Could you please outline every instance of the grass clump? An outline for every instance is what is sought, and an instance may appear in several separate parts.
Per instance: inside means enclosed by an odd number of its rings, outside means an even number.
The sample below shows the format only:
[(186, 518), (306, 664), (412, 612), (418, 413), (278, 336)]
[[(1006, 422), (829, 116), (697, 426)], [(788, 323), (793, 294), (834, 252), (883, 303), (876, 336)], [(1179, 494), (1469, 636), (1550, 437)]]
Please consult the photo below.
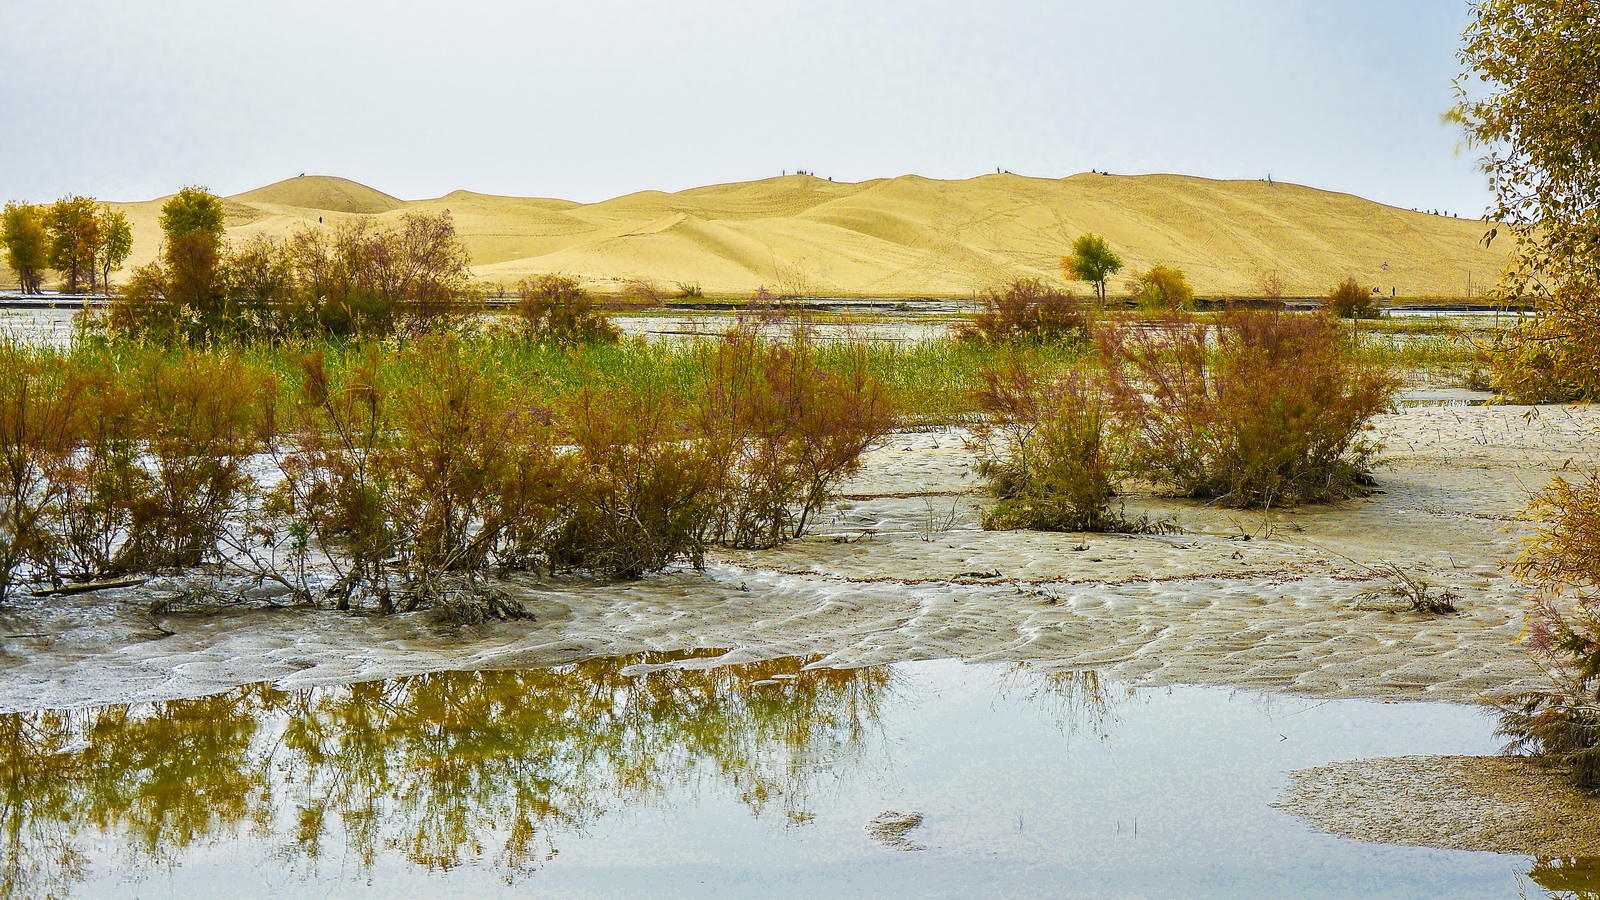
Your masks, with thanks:
[(1378, 609), (1391, 612), (1405, 611), (1437, 616), (1454, 614), (1459, 611), (1454, 602), (1461, 598), (1448, 589), (1436, 590), (1428, 580), (1391, 562), (1383, 562), (1366, 568), (1374, 575), (1388, 581), (1387, 587), (1367, 590), (1356, 596), (1358, 609)]
[(1534, 501), (1530, 513), (1549, 517), (1546, 525), (1528, 545), (1516, 566), (1517, 573), (1533, 582), (1541, 591), (1528, 630), (1528, 642), (1543, 664), (1550, 686), (1500, 700), (1499, 734), (1509, 739), (1512, 750), (1531, 750), (1570, 768), (1573, 784), (1590, 793), (1600, 793), (1600, 473), (1591, 472), (1581, 480), (1571, 481), (1558, 477)]
[(1377, 448), (1360, 436), (1370, 417), (1391, 407), (1399, 379), (1351, 359), (1337, 327), (1328, 318), (1235, 308), (1210, 322), (1180, 313), (1143, 326), (1125, 326), (1105, 331), (1101, 343), (1112, 407), (1129, 425), (1134, 471), (1181, 496), (1206, 499), (1228, 506), (1253, 507), (1329, 501), (1363, 494), (1371, 484), (1370, 467)]

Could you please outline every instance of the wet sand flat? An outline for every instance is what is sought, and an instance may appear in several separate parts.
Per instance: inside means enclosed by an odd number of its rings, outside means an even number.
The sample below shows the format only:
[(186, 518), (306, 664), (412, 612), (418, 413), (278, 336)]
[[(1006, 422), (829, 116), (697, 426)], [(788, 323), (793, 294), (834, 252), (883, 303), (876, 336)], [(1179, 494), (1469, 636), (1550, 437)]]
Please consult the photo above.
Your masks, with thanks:
[[(148, 614), (149, 604), (182, 586), (160, 579), (134, 590), (50, 599), (20, 598), (0, 615), (0, 710), (195, 696), (264, 679), (291, 686), (387, 677), (428, 670), (523, 666), (658, 649), (730, 646), (727, 662), (820, 652), (823, 665), (851, 666), (925, 658), (1026, 661), (1052, 668), (1090, 668), (1135, 682), (1218, 684), (1323, 696), (1466, 701), (1536, 685), (1540, 673), (1518, 644), (1530, 600), (1508, 571), (1528, 528), (1516, 516), (1554, 471), (1586, 462), (1600, 443), (1600, 415), (1588, 407), (1415, 407), (1378, 419), (1374, 430), (1388, 447), (1377, 495), (1339, 505), (1262, 513), (1147, 497), (1130, 497), (1130, 508), (1176, 519), (1182, 534), (1145, 536), (986, 532), (977, 526), (983, 496), (961, 431), (901, 433), (873, 454), (810, 536), (771, 551), (719, 553), (704, 572), (680, 571), (629, 583), (524, 578), (506, 584), (535, 614), (534, 620), (462, 629), (440, 627), (422, 615), (376, 618), (297, 609), (243, 610), (196, 616)], [(1362, 605), (1357, 596), (1387, 584), (1376, 567), (1386, 563), (1458, 596), (1459, 615), (1435, 617)]]

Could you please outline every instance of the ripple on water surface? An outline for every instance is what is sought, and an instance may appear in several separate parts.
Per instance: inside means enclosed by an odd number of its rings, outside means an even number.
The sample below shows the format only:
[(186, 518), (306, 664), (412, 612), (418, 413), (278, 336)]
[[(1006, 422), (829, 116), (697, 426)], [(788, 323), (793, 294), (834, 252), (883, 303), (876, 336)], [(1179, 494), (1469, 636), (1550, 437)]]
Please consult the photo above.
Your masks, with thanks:
[(1088, 673), (939, 661), (845, 670), (806, 668), (807, 658), (719, 666), (716, 650), (592, 660), (544, 669), (439, 674), (294, 692), (256, 685), (197, 700), (3, 716), (7, 798), (6, 865), (13, 896), (528, 896), (1510, 897), (1539, 894), (1536, 882), (1582, 890), (1586, 863), (1367, 844), (1315, 832), (1274, 806), (1290, 771), (1346, 758), (1495, 752), (1491, 723), (1477, 710), (1459, 705), (1320, 701), (1206, 688), (1128, 688)]

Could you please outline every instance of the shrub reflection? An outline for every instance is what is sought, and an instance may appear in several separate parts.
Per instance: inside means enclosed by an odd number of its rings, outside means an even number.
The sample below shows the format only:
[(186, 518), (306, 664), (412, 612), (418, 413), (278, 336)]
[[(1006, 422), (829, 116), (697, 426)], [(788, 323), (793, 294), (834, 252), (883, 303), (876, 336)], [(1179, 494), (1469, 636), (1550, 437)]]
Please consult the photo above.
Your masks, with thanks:
[(804, 670), (811, 657), (707, 668), (649, 668), (720, 655), (720, 650), (599, 659), (548, 669), (428, 674), (407, 679), (287, 692), (258, 684), (202, 699), (69, 711), (43, 711), (0, 716), (0, 897), (63, 897), (89, 873), (89, 827), (117, 835), (122, 858), (109, 862), (128, 870), (177, 864), (195, 846), (265, 833), (281, 843), (285, 863), (311, 871), (325, 854), (369, 868), (387, 853), (431, 869), (448, 869), (470, 861), (492, 862), (508, 881), (533, 870), (556, 852), (558, 839), (627, 804), (649, 801), (690, 780), (711, 778), (760, 816), (779, 813), (792, 823), (806, 820), (815, 759), (835, 766), (860, 754), (893, 680), (889, 668)]

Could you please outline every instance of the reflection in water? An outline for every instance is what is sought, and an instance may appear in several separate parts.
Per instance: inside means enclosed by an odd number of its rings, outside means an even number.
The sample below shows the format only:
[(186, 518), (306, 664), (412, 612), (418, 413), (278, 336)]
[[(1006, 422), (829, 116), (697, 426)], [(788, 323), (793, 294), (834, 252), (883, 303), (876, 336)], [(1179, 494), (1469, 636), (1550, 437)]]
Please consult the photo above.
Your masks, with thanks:
[(1549, 896), (1566, 900), (1600, 900), (1600, 860), (1587, 859), (1539, 858), (1528, 872), (1528, 878), (1549, 892)]
[[(1204, 816), (1200, 840), (1160, 822), (1155, 832), (1180, 850), (1163, 863), (1145, 859), (1150, 850), (1094, 829), (1106, 816), (1160, 805), (1176, 769), (1139, 769), (1130, 758), (1175, 743), (1186, 789), (1207, 795), (1190, 770), (1224, 769), (1226, 781), (1262, 771), (1189, 747), (1225, 719), (1199, 717), (1182, 691), (1167, 707), (1085, 670), (1049, 673), (1025, 667), (961, 667), (954, 694), (912, 704), (895, 673), (927, 668), (804, 669), (814, 656), (716, 667), (717, 650), (594, 660), (547, 669), (454, 673), (290, 692), (257, 685), (198, 700), (0, 716), (0, 897), (55, 897), (107, 888), (95, 879), (215, 868), (258, 879), (263, 873), (227, 869), (230, 847), (267, 845), (273, 871), (305, 879), (316, 892), (399, 868), (402, 882), (420, 872), (453, 871), (452, 880), (487, 868), (509, 884), (539, 868), (563, 847), (581, 859), (601, 818), (629, 809), (733, 797), (753, 816), (802, 829), (784, 837), (806, 847), (813, 814), (854, 810), (854, 835), (873, 813), (821, 793), (854, 771), (872, 776), (919, 766), (923, 783), (944, 785), (917, 801), (944, 805), (926, 829), (952, 828), (958, 812), (966, 832), (945, 832), (946, 848), (977, 835), (983, 860), (947, 852), (952, 870), (920, 885), (953, 890), (962, 870), (1003, 864), (1006, 848), (1027, 866), (1067, 860), (1039, 877), (1058, 878), (1101, 856), (1128, 867), (1132, 882), (1097, 882), (1107, 893), (1146, 888), (1147, 866), (1172, 865), (1185, 877), (1184, 854), (1227, 854), (1231, 845), (1210, 840), (1245, 809), (1225, 802)], [(1593, 860), (1534, 860), (1526, 877), (1558, 898), (1600, 900), (1600, 874)], [(1246, 735), (1223, 753), (1261, 752), (1251, 747), (1290, 748), (1282, 718), (1265, 709), (1258, 725), (1250, 715), (1228, 719)], [(1014, 707), (1047, 720), (1046, 756), (1007, 757), (1009, 742), (1033, 740), (1012, 727)], [(1062, 754), (1061, 737), (1093, 737), (1088, 753)], [(874, 862), (840, 872), (842, 880), (880, 872)], [(1026, 809), (1039, 804), (1010, 834), (1010, 805)], [(895, 869), (877, 892), (910, 888)], [(541, 874), (545, 886), (577, 869), (567, 865)], [(1048, 775), (1027, 780), (1034, 765)]]
[(707, 776), (727, 785), (757, 817), (779, 809), (792, 823), (806, 820), (808, 783), (819, 759), (836, 766), (859, 752), (892, 682), (889, 668), (804, 670), (805, 658), (710, 668), (649, 668), (710, 655), (715, 651), (601, 659), (549, 669), (431, 674), (408, 679), (290, 692), (257, 685), (202, 699), (74, 711), (48, 711), (0, 716), (0, 812), (5, 830), (0, 897), (62, 896), (87, 875), (86, 826), (117, 834), (125, 870), (174, 865), (194, 846), (264, 832), (282, 841), (284, 864), (312, 870), (331, 847), (341, 864), (370, 868), (389, 851), (430, 869), (448, 869), (477, 858), (494, 864), (508, 881), (537, 867), (556, 852), (556, 838), (623, 804), (650, 802), (672, 786)]
[(1133, 697), (1133, 689), (1125, 683), (1110, 682), (1094, 670), (1037, 671), (1026, 663), (1017, 662), (1003, 672), (999, 687), (1001, 695), (1016, 697), (1041, 711), (1066, 736), (1087, 735), (1101, 741), (1108, 739), (1117, 722), (1116, 705)]

